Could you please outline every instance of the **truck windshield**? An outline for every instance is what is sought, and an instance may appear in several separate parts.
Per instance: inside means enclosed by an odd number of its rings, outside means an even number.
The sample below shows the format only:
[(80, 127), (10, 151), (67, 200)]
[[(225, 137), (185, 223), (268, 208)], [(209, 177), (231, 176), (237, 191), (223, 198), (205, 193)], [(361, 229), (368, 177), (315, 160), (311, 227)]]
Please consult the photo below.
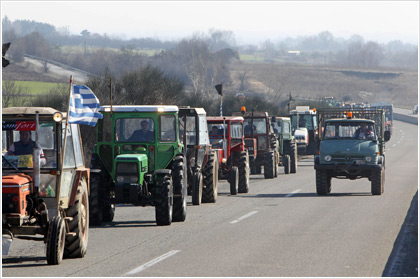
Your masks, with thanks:
[(353, 139), (368, 140), (372, 140), (376, 139), (375, 131), (373, 125), (370, 123), (361, 122), (359, 123), (355, 122), (349, 123), (342, 122), (344, 123), (326, 123), (324, 127), (323, 139)]

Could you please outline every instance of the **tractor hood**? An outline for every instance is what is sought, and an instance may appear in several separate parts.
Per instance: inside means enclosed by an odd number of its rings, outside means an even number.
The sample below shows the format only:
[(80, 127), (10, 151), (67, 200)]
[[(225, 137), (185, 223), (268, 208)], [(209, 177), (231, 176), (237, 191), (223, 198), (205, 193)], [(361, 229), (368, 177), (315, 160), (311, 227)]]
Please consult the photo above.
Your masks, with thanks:
[(342, 155), (340, 154), (347, 155), (355, 154), (362, 155), (367, 155), (376, 154), (379, 150), (377, 142), (370, 140), (323, 140), (320, 145), (320, 153), (324, 155)]

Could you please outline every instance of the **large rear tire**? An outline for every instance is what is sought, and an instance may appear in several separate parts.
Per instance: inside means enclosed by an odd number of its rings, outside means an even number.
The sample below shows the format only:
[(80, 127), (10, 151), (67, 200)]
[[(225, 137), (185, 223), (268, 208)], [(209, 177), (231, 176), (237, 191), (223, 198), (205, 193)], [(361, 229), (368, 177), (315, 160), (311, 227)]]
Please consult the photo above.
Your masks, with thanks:
[(66, 234), (64, 220), (59, 216), (54, 216), (51, 220), (48, 230), (47, 237), (47, 247), (46, 251), (47, 263), (50, 265), (56, 265), (61, 263), (63, 258), (64, 253), (65, 241), (65, 236)]
[(185, 221), (186, 217), (187, 205), (187, 179), (186, 162), (184, 156), (176, 156), (172, 169), (172, 175), (174, 192), (173, 205), (173, 212), (172, 221), (177, 222), (181, 222)]
[(205, 203), (215, 203), (217, 199), (218, 176), (218, 163), (217, 158), (215, 152), (210, 152), (208, 156), (208, 161), (203, 170), (203, 189), (202, 202)]
[(290, 163), (291, 161), (290, 168), (290, 173), (296, 173), (297, 169), (297, 160), (298, 158), (297, 153), (297, 149), (296, 142), (292, 141), (294, 142), (290, 142), (290, 151), (289, 156), (290, 154)]
[(289, 174), (290, 172), (291, 163), (290, 161), (290, 157), (289, 155), (285, 155), (283, 159), (284, 171), (285, 174)]
[(88, 239), (89, 215), (89, 202), (87, 186), (86, 180), (82, 179), (79, 183), (75, 200), (75, 204), (66, 211), (66, 216), (74, 218), (70, 221), (68, 221), (69, 232), (75, 233), (75, 235), (67, 235), (66, 238), (65, 245), (64, 256), (70, 258), (79, 258), (84, 257), (87, 251)]
[(235, 164), (238, 168), (239, 174), (238, 189), (237, 193), (248, 193), (249, 191), (249, 177), (250, 173), (249, 160), (248, 152), (246, 151), (241, 151), (243, 152), (235, 153), (235, 156), (234, 154), (236, 160)]
[(157, 188), (158, 193), (155, 200), (155, 208), (156, 222), (158, 226), (170, 225), (172, 221), (173, 203), (173, 187), (172, 178), (170, 175), (166, 175), (162, 178), (159, 178)]
[(231, 170), (229, 178), (230, 188), (230, 194), (232, 195), (236, 195), (238, 191), (239, 179), (239, 171), (237, 166), (233, 166)]
[(275, 163), (276, 165), (275, 159), (275, 155), (273, 151), (266, 151), (264, 155), (264, 176), (266, 179), (269, 178), (274, 178), (275, 172)]
[(200, 205), (202, 201), (203, 182), (202, 175), (200, 172), (195, 172), (194, 176), (193, 177), (192, 201), (193, 205)]

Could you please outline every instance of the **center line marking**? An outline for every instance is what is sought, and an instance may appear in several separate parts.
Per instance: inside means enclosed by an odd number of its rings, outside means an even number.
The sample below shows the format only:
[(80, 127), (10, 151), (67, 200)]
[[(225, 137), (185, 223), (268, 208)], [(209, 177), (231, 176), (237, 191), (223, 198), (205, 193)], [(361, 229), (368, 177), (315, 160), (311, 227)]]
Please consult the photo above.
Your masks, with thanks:
[(298, 189), (286, 195), (285, 197), (290, 197), (297, 193), (301, 191), (301, 189)]
[(173, 250), (159, 257), (152, 260), (147, 263), (136, 268), (122, 275), (122, 277), (126, 277), (126, 276), (135, 274), (140, 272), (172, 256), (181, 251), (179, 250)]
[(257, 213), (259, 211), (252, 211), (247, 214), (229, 223), (233, 224), (237, 223)]

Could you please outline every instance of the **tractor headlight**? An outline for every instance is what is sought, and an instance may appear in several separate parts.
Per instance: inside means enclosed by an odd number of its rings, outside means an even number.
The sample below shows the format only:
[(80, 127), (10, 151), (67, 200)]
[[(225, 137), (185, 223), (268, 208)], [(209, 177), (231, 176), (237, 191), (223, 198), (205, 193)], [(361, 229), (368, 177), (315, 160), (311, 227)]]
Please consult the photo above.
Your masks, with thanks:
[(370, 156), (366, 156), (365, 159), (365, 161), (369, 163), (370, 162), (372, 161), (372, 157)]
[(122, 176), (117, 176), (116, 180), (117, 180), (118, 183), (123, 183), (124, 181), (124, 177)]
[(118, 183), (137, 183), (138, 181), (138, 177), (136, 176), (117, 176), (116, 179)]
[(324, 158), (324, 160), (328, 162), (331, 161), (332, 157), (331, 155), (326, 155)]

